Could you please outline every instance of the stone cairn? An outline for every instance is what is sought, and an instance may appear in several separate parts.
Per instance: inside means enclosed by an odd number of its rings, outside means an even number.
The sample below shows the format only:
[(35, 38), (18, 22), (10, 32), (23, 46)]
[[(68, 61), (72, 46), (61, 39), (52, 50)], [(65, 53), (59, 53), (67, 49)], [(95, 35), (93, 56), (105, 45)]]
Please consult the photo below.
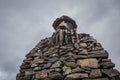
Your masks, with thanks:
[(22, 64), (20, 67), (20, 72), (17, 74), (16, 79), (17, 80), (120, 80), (120, 73), (116, 69), (112, 68), (116, 66), (115, 65), (109, 58), (108, 60), (108, 53), (101, 45), (101, 44), (96, 41), (93, 37), (88, 34), (83, 33), (79, 34), (77, 34), (76, 30), (77, 26), (74, 20), (66, 16), (62, 16), (62, 17), (56, 19), (53, 24), (55, 31), (52, 36), (53, 37), (49, 37), (42, 40), (26, 55), (26, 59), (24, 59)]

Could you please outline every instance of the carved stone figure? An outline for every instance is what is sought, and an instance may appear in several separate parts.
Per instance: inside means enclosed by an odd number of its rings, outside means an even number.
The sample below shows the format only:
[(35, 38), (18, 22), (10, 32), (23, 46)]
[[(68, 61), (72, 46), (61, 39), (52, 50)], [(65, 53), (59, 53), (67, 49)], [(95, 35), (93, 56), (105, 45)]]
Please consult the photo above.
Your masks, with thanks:
[(53, 46), (55, 44), (56, 45), (57, 44), (58, 46), (58, 42), (60, 46), (65, 45), (67, 45), (69, 42), (69, 44), (73, 44), (75, 48), (76, 46), (77, 48), (77, 46), (79, 43), (78, 35), (76, 31), (77, 26), (75, 21), (67, 16), (63, 16), (59, 18), (58, 18), (54, 21), (53, 26), (56, 32), (54, 33), (52, 38), (54, 39), (51, 41), (55, 41), (53, 42)]

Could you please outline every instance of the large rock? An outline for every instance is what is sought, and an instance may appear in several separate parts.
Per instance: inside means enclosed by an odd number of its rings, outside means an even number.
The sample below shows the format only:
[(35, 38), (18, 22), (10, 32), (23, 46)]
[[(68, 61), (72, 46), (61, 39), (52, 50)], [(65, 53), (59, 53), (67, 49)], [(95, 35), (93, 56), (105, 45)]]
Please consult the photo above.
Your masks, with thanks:
[(98, 68), (98, 63), (97, 59), (91, 58), (90, 59), (88, 58), (89, 59), (78, 60), (77, 63), (79, 66), (83, 68), (87, 67), (94, 68)]
[(100, 69), (92, 69), (90, 74), (89, 77), (92, 78), (101, 77), (102, 75)]
[(106, 76), (113, 78), (111, 77), (119, 76), (120, 74), (116, 69), (103, 69), (101, 70), (103, 74), (108, 75)]

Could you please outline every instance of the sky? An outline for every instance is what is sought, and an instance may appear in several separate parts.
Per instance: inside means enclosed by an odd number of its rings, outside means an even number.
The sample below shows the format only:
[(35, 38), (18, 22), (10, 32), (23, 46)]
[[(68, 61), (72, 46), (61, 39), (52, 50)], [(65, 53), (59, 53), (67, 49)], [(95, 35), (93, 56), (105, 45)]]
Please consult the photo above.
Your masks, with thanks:
[(78, 26), (77, 32), (80, 33), (87, 33), (94, 37), (97, 41), (101, 43), (105, 50), (107, 50), (109, 54), (109, 59), (111, 59), (116, 65), (116, 67), (114, 67), (120, 71), (120, 61), (119, 63), (120, 57), (120, 28), (120, 0), (0, 0), (0, 80), (14, 80), (16, 79), (16, 75), (19, 71), (19, 67), (22, 63), (23, 59), (25, 59), (25, 56), (40, 40), (51, 36), (54, 31), (53, 27), (52, 29), (52, 24), (55, 19), (63, 15), (67, 15), (75, 20)]

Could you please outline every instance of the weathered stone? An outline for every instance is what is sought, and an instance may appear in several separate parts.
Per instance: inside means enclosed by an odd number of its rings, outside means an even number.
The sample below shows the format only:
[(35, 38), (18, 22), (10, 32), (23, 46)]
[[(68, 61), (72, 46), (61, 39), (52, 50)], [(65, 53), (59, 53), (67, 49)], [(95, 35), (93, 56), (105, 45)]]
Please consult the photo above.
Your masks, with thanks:
[(54, 63), (51, 68), (61, 67), (62, 62), (60, 61), (58, 61)]
[(88, 54), (87, 49), (84, 49), (77, 54), (89, 55)]
[(108, 77), (112, 77), (119, 76), (120, 74), (116, 69), (103, 69), (101, 70), (103, 74), (107, 75)]
[(71, 68), (66, 66), (63, 67), (64, 74), (62, 75), (70, 74), (71, 72)]
[(76, 49), (77, 50), (73, 50), (74, 53), (78, 53), (80, 51)]
[(55, 72), (50, 74), (49, 73), (49, 78), (53, 80), (63, 80), (63, 76), (59, 73)]
[(73, 79), (72, 80), (76, 79), (87, 78), (88, 78), (88, 74), (86, 73), (74, 73), (67, 75), (65, 80), (71, 79), (69, 80)]
[(23, 79), (21, 80), (31, 80), (32, 79), (32, 75), (25, 75)]
[(110, 80), (107, 78), (97, 78), (95, 79), (81, 79), (84, 80)]
[(25, 71), (25, 75), (28, 76), (29, 75), (33, 75), (34, 73), (34, 71), (30, 69), (29, 69)]
[(22, 61), (25, 63), (31, 63), (32, 59), (31, 57), (27, 58)]
[(101, 62), (111, 62), (111, 59), (102, 59)]
[(55, 58), (49, 58), (49, 61), (48, 62), (54, 63), (56, 61), (60, 59), (57, 57), (53, 57)]
[(92, 69), (90, 74), (89, 77), (92, 78), (100, 77), (102, 75), (100, 69)]
[(108, 53), (103, 53), (105, 54), (101, 53), (95, 53), (91, 54), (88, 54), (88, 58), (108, 58)]
[(61, 72), (62, 71), (61, 68), (55, 68), (54, 71), (57, 72)]
[(92, 59), (87, 59), (79, 60), (78, 59), (77, 64), (83, 68), (86, 67), (94, 68), (98, 68), (98, 63), (97, 59), (91, 58)]
[(77, 64), (74, 62), (65, 62), (65, 65), (69, 67), (73, 68), (77, 67)]
[(68, 61), (66, 62), (75, 62), (75, 58), (70, 56), (65, 58), (67, 59), (66, 60), (62, 62)]
[(79, 67), (75, 67), (77, 68), (72, 69), (72, 73), (84, 72), (85, 72), (85, 70)]
[(74, 58), (77, 59), (85, 59), (89, 57), (86, 55), (75, 55)]
[(91, 72), (91, 68), (89, 67), (85, 67), (83, 68), (85, 73), (90, 73)]
[(85, 48), (87, 47), (87, 44), (85, 43), (80, 43), (80, 47)]
[(40, 67), (36, 67), (32, 70), (37, 71), (43, 69)]
[(111, 68), (115, 67), (115, 64), (111, 62), (101, 62), (100, 65), (101, 68)]
[(23, 64), (19, 67), (22, 69), (26, 69), (30, 68), (30, 64), (21, 63)]
[(90, 54), (104, 54), (109, 53), (105, 50), (103, 48), (102, 50), (92, 51), (87, 52)]
[(44, 63), (44, 59), (35, 59), (34, 58), (33, 63), (39, 64)]
[(35, 76), (36, 79), (42, 79), (47, 77), (48, 75), (47, 71), (45, 70), (41, 70), (43, 71), (38, 71)]
[(31, 65), (32, 69), (33, 67), (37, 67), (39, 65), (35, 63), (34, 63), (32, 64)]
[(48, 64), (44, 64), (43, 69), (46, 68), (50, 68), (52, 64), (50, 63), (46, 63)]

